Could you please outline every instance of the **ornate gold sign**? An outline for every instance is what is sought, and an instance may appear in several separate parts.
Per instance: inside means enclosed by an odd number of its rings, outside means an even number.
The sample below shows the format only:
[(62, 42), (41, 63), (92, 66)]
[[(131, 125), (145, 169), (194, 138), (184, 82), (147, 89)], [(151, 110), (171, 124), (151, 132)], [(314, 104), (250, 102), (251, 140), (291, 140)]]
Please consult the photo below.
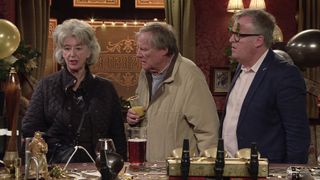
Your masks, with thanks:
[(90, 23), (95, 29), (98, 40), (101, 47), (100, 59), (97, 63), (91, 67), (91, 71), (95, 74), (108, 79), (112, 80), (119, 95), (126, 98), (134, 94), (134, 92), (138, 83), (139, 75), (141, 69), (141, 65), (136, 56), (136, 50), (135, 33), (145, 24), (141, 23), (134, 23), (104, 22), (102, 23)]
[(120, 0), (73, 0), (73, 6), (76, 7), (90, 7), (103, 8), (107, 7), (108, 8), (120, 8)]
[(155, 8), (153, 9), (160, 8), (164, 8), (164, 0), (135, 0), (135, 7), (138, 8)]

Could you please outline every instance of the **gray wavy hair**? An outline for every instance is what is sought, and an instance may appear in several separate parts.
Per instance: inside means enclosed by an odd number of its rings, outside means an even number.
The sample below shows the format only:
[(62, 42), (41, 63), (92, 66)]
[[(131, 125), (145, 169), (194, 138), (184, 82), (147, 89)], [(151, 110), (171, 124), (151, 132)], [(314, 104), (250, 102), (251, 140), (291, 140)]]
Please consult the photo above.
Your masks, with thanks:
[(101, 49), (99, 44), (95, 35), (95, 31), (94, 30), (87, 22), (76, 19), (68, 19), (70, 20), (66, 20), (61, 24), (56, 27), (53, 33), (53, 40), (55, 45), (54, 56), (55, 60), (61, 65), (65, 65), (65, 62), (62, 56), (63, 45), (65, 38), (73, 36), (74, 37), (78, 39), (82, 44), (87, 45), (91, 52), (91, 54), (89, 58), (87, 58), (86, 64), (89, 65), (95, 64), (98, 60)]
[(140, 29), (136, 34), (136, 38), (140, 36), (142, 34), (140, 33), (148, 32), (152, 33), (152, 37), (150, 41), (152, 47), (156, 48), (157, 49), (166, 49), (167, 47), (168, 51), (167, 56), (170, 56), (174, 54), (177, 54), (179, 50), (178, 49), (175, 31), (174, 30), (172, 26), (168, 24), (156, 22), (153, 22), (149, 23)]

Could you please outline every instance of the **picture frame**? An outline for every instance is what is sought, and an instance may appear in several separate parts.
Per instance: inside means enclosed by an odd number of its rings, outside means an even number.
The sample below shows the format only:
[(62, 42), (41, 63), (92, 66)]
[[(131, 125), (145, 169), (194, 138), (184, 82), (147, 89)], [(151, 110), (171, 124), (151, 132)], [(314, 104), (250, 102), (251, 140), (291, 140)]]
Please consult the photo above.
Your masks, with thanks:
[(135, 8), (151, 9), (161, 9), (165, 8), (164, 1), (165, 0), (135, 0)]
[(73, 0), (73, 7), (86, 7), (103, 8), (120, 8), (121, 3), (120, 0)]
[(230, 68), (226, 67), (210, 67), (210, 88), (213, 94), (217, 96), (226, 95), (230, 87), (231, 81), (231, 72)]

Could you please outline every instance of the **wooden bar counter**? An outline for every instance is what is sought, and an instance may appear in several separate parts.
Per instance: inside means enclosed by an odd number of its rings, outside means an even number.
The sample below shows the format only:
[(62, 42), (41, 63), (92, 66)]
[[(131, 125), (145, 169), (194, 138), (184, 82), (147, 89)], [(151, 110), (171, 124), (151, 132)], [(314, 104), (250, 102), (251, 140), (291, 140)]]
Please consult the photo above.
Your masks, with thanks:
[[(119, 174), (118, 180), (183, 180), (179, 177), (171, 177), (167, 176), (167, 167), (165, 162), (160, 162), (152, 163), (148, 162), (144, 168), (133, 168), (129, 166), (129, 163), (125, 163), (124, 167)], [(300, 179), (320, 179), (320, 167), (314, 166), (301, 165), (279, 164), (269, 164), (269, 176), (266, 178), (258, 178), (261, 179), (292, 179), (287, 176), (288, 168), (291, 167), (296, 167), (301, 169), (301, 175), (304, 177)], [(68, 165), (67, 169), (68, 175), (72, 177), (66, 179), (101, 179), (98, 177), (100, 174), (93, 163), (73, 163)], [(213, 180), (213, 177), (189, 177), (189, 180)], [(14, 179), (16, 178), (8, 178), (4, 176), (4, 170), (3, 166), (0, 170), (0, 180)], [(249, 178), (230, 178), (233, 179), (251, 179)], [(23, 172), (23, 166), (20, 171)], [(64, 167), (61, 163), (59, 166)], [(23, 177), (19, 178), (23, 180)]]

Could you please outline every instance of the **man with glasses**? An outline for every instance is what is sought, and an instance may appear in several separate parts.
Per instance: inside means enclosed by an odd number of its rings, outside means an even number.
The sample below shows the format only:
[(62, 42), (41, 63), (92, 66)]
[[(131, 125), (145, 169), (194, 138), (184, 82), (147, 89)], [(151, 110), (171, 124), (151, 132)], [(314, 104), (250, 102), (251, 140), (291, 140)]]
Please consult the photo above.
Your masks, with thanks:
[(282, 58), (274, 53), (270, 48), (273, 41), (273, 32), (275, 25), (275, 20), (272, 15), (262, 10), (244, 10), (235, 14), (233, 18), (234, 22), (230, 30), (231, 35), (229, 40), (231, 44), (232, 53), (231, 58), (235, 59), (239, 64), (232, 82), (230, 91), (227, 96), (225, 115), (222, 124), (222, 135), (228, 155), (233, 157), (239, 149), (246, 148), (250, 148), (251, 143), (255, 142), (262, 157), (267, 158), (272, 163), (307, 163), (308, 159), (308, 152), (310, 141), (310, 135), (306, 110), (306, 90), (304, 81), (297, 67), (288, 63)]

